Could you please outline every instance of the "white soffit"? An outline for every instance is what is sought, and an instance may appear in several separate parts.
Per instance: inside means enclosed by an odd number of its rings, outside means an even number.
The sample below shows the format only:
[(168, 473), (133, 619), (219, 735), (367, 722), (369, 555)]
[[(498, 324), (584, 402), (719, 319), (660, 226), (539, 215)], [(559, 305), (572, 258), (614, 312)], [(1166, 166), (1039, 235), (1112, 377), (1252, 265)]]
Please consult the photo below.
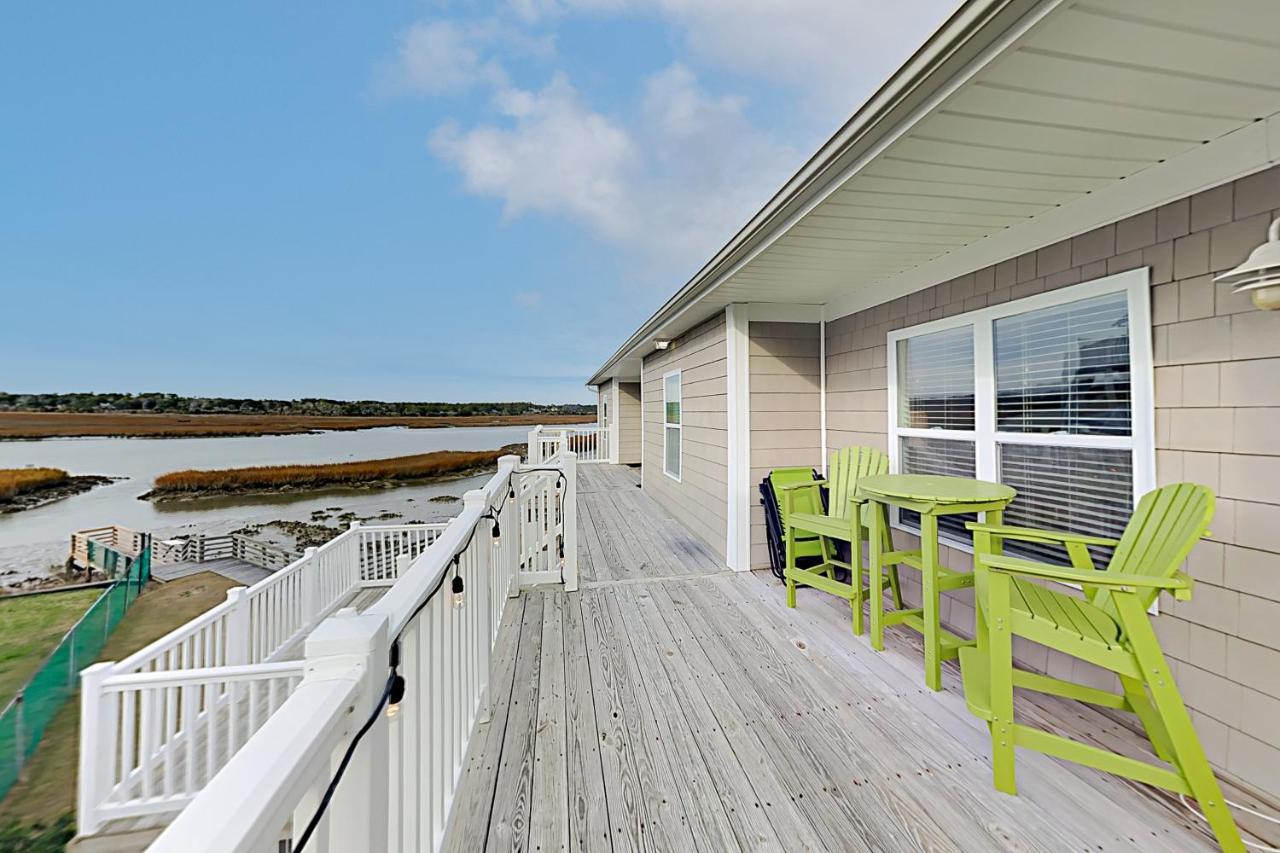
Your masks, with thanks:
[[(879, 303), (1265, 166), (1280, 153), (1267, 148), (1265, 125), (1221, 145), (1209, 145), (1280, 111), (1280, 12), (1274, 0), (1161, 0), (1101, 0), (1061, 5), (940, 102), (701, 300), (694, 318), (733, 302), (831, 303), (828, 318)], [(1211, 147), (1223, 152), (1212, 158), (1198, 151)], [(1159, 181), (1137, 179), (1148, 169)]]

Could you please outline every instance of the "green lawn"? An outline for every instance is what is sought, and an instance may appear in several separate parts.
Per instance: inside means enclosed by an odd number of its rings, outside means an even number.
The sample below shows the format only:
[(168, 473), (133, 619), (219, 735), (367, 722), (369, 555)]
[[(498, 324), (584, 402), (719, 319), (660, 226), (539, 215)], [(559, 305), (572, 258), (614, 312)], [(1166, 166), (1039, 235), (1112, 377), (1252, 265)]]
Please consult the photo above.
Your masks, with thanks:
[(67, 631), (102, 593), (103, 588), (13, 598), (0, 598), (0, 707), (4, 706), (35, 672)]
[[(29, 825), (39, 824), (49, 826), (73, 813), (75, 805), (79, 710), (78, 697), (74, 697), (55, 715), (27, 767), (27, 779), (14, 787), (0, 804), (0, 827), (16, 822), (23, 825), (22, 831), (30, 833)], [(120, 660), (224, 600), (227, 590), (240, 584), (212, 573), (203, 573), (165, 584), (152, 584), (130, 609), (105, 646), (100, 660)], [(0, 829), (0, 850), (7, 849), (5, 829)]]

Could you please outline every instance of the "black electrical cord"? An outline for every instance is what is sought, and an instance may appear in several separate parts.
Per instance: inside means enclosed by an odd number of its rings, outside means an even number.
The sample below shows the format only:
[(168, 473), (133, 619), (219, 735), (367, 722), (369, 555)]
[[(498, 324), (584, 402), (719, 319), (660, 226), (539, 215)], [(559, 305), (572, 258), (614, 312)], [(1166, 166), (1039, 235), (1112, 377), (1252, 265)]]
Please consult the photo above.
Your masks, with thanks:
[[(440, 589), (450, 572), (444, 571), (435, 586), (411, 614), (391, 644), (390, 661), (391, 671), (383, 691), (371, 714), (351, 741), (316, 810), (296, 845), (292, 848), (294, 853), (302, 853), (328, 808), (338, 785), (359, 743), (375, 722), (389, 702), (397, 703), (404, 697), (405, 681), (398, 673), (400, 653), (399, 643), (405, 629), (433, 598)], [(462, 592), (462, 578), (457, 574), (461, 555), (471, 545), (478, 525), (472, 527), (467, 539), (450, 558), (453, 563), (453, 590), (455, 594)], [(513, 473), (509, 476), (506, 493), (496, 509), (492, 506), (480, 518), (492, 519), (497, 528), (497, 517), (505, 506), (507, 500), (514, 497)], [(553, 471), (557, 473), (557, 487), (567, 481), (562, 470), (558, 468), (525, 468), (522, 473), (532, 471)], [(563, 559), (563, 539), (559, 543), (559, 556)], [(563, 569), (560, 576), (563, 582)]]
[[(400, 632), (395, 637), (394, 642), (398, 642), (409, 624), (430, 602), (441, 587), (449, 572), (442, 573), (436, 585), (407, 618)], [(490, 506), (487, 512), (480, 516), (480, 519), (492, 519), (497, 528), (497, 518), (510, 498), (514, 497), (513, 472), (508, 478), (507, 490), (497, 508)], [(452, 561), (455, 580), (461, 580), (457, 574), (461, 556), (471, 545), (479, 525), (472, 527), (466, 539), (456, 551), (448, 558)], [(568, 483), (562, 469), (551, 467), (523, 468), (521, 473), (535, 472), (540, 471), (557, 473), (557, 488), (563, 483)], [(563, 545), (561, 541), (559, 557), (563, 558)], [(462, 591), (455, 589), (454, 593)]]
[(391, 697), (398, 683), (403, 694), (403, 680), (393, 669), (381, 696), (369, 718), (365, 722), (350, 743), (317, 808), (297, 843), (292, 849), (294, 853), (302, 853), (328, 808), (338, 785), (353, 756), (355, 750), (366, 733), (370, 730)]

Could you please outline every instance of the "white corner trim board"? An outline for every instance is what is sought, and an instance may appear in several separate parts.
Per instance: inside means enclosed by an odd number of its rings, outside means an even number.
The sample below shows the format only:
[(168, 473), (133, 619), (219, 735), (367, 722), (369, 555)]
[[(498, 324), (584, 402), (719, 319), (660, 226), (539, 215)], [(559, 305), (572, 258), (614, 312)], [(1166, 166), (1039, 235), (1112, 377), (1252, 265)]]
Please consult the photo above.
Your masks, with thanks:
[(750, 570), (750, 519), (751, 503), (750, 446), (749, 320), (757, 307), (744, 304), (732, 304), (726, 307), (727, 445), (727, 485), (726, 564), (734, 571)]

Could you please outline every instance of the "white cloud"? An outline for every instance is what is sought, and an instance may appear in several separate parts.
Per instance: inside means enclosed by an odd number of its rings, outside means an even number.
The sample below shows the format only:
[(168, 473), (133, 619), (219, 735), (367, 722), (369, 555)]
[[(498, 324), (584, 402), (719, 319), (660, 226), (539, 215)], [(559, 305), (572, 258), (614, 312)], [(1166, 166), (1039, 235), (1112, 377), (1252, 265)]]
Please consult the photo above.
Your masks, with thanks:
[(608, 118), (587, 108), (564, 75), (557, 75), (542, 91), (504, 90), (495, 98), (500, 110), (510, 121), (504, 126), (486, 124), (466, 131), (449, 122), (433, 133), (429, 144), (436, 154), (459, 169), (469, 191), (503, 199), (505, 214), (512, 216), (529, 211), (564, 214), (588, 224), (611, 239), (622, 239), (629, 232), (627, 183), (638, 157), (627, 132)]
[(692, 0), (510, 0), (514, 11), (528, 21), (570, 14), (594, 14), (629, 11), (657, 16), (678, 28), (696, 58), (720, 68), (790, 87), (834, 124), (846, 117), (912, 53), (956, 5), (954, 0)]
[(510, 57), (549, 59), (555, 55), (555, 42), (552, 36), (531, 34), (495, 19), (488, 19), (466, 22), (443, 19), (413, 23), (399, 35), (395, 60), (384, 69), (379, 82), (382, 88), (391, 93), (414, 93), (428, 95), (460, 94), (477, 87), (500, 87), (508, 85), (507, 71), (495, 54), (500, 53)]
[(539, 92), (503, 88), (493, 99), (505, 122), (488, 123), (466, 130), (449, 122), (431, 136), (431, 150), (460, 171), (468, 191), (501, 199), (508, 217), (531, 211), (569, 216), (612, 242), (662, 259), (687, 272), (721, 244), (781, 183), (796, 154), (751, 125), (743, 115), (744, 99), (707, 95), (689, 69), (677, 63), (646, 80), (636, 108), (629, 117), (610, 117), (589, 107), (563, 74)]
[(416, 22), (400, 35), (396, 61), (387, 74), (386, 84), (389, 89), (432, 95), (462, 92), (483, 81), (499, 83), (506, 79), (499, 63), (483, 58), (476, 34), (460, 24), (449, 21)]
[(506, 217), (537, 213), (568, 217), (608, 240), (656, 260), (665, 271), (689, 272), (721, 246), (783, 183), (806, 154), (778, 138), (778, 133), (797, 130), (795, 114), (763, 128), (749, 120), (745, 97), (707, 92), (686, 62), (676, 62), (641, 82), (634, 100), (602, 110), (589, 103), (562, 72), (540, 89), (512, 82), (530, 71), (518, 58), (553, 58), (555, 25), (567, 15), (644, 15), (659, 18), (680, 34), (692, 60), (743, 77), (760, 78), (791, 93), (809, 109), (806, 149), (819, 134), (843, 121), (923, 39), (954, 0), (697, 0), (509, 0), (494, 17), (466, 22), (439, 21), (414, 25), (402, 35), (396, 73), (401, 88), (434, 95), (478, 88), (488, 93), (490, 116), (464, 124), (447, 120), (429, 137), (432, 153), (458, 170), (469, 192), (501, 200)]

